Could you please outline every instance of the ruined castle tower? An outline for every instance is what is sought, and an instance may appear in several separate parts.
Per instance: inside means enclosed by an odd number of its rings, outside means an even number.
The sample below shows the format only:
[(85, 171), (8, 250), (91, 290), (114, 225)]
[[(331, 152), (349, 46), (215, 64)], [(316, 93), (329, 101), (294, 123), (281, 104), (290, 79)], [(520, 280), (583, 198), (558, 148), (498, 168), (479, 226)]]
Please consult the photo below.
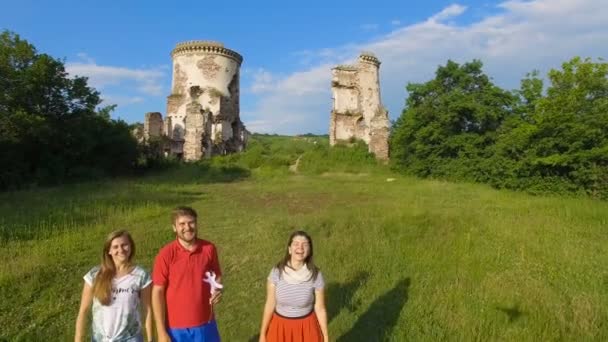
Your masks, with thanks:
[(155, 137), (163, 135), (163, 121), (161, 113), (157, 112), (149, 112), (145, 114), (143, 138), (146, 140), (150, 140), (151, 137)]
[(245, 148), (247, 132), (239, 116), (239, 73), (243, 57), (235, 51), (225, 48), (222, 43), (206, 41), (190, 41), (177, 44), (172, 53), (173, 67), (172, 90), (167, 99), (167, 117), (164, 123), (164, 132), (171, 140), (170, 153), (181, 156), (186, 160), (197, 160), (203, 157), (240, 151)]
[(330, 145), (334, 146), (337, 142), (358, 139), (365, 141), (368, 145), (368, 150), (381, 160), (388, 160), (388, 148), (389, 126), (388, 112), (382, 105), (380, 96), (379, 73), (380, 62), (372, 53), (362, 53), (359, 57), (357, 65), (341, 65), (332, 69), (332, 86), (333, 108), (331, 113), (330, 130)]

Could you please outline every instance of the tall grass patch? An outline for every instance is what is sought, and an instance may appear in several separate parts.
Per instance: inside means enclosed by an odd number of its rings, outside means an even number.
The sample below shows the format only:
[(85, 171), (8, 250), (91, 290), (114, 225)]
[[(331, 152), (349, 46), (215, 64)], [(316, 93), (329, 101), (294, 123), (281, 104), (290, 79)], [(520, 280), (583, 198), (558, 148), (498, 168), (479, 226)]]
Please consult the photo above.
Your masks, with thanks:
[[(605, 250), (607, 243), (608, 203), (595, 200), (529, 195), (472, 184), (456, 184), (444, 181), (415, 179), (395, 174), (365, 157), (365, 150), (318, 147), (324, 137), (318, 142), (271, 136), (261, 138), (261, 158), (285, 157), (294, 161), (301, 155), (300, 171), (292, 174), (286, 165), (246, 168), (246, 155), (228, 156), (185, 165), (145, 177), (1, 194), (2, 240), (0, 247), (0, 290), (0, 341), (72, 340), (84, 273), (99, 261), (103, 239), (112, 229), (125, 228), (132, 232), (137, 246), (136, 262), (149, 270), (160, 247), (174, 238), (168, 213), (177, 205), (190, 205), (199, 212), (199, 236), (217, 243), (226, 291), (215, 311), (223, 341), (256, 341), (269, 271), (285, 251), (288, 234), (296, 229), (306, 229), (314, 239), (316, 260), (326, 278), (327, 306), (331, 340), (340, 341), (491, 340), (608, 340), (608, 272), (604, 270), (608, 260)], [(313, 161), (338, 164), (350, 151), (353, 167), (336, 170), (312, 169)], [(307, 159), (325, 153), (328, 158)]]

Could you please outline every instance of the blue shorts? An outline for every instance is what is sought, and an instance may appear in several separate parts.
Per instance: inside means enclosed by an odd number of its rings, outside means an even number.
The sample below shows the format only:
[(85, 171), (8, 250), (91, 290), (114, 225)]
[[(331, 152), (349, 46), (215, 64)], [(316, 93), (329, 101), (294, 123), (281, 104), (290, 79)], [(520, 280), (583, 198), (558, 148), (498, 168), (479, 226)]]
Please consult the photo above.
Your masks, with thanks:
[(202, 325), (190, 328), (172, 329), (168, 329), (168, 333), (172, 341), (173, 342), (220, 342), (220, 337), (216, 321), (212, 319), (212, 321)]

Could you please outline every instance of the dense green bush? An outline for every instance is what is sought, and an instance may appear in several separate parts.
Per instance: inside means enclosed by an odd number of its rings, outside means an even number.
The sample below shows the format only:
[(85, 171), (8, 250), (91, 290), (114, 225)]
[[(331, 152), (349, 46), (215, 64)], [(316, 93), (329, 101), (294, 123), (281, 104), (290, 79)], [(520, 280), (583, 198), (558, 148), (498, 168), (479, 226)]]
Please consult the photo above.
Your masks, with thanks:
[[(516, 188), (539, 188), (554, 192), (576, 192), (587, 193), (595, 197), (608, 198), (608, 63), (594, 63), (588, 59), (575, 58), (562, 65), (562, 70), (551, 70), (548, 75), (550, 83), (545, 95), (536, 95), (531, 102), (531, 106), (525, 114), (519, 116), (501, 130), (499, 139), (494, 149), (496, 161), (506, 161), (503, 167), (518, 176), (502, 181), (497, 177), (491, 177), (492, 185)], [(526, 85), (523, 81), (521, 94), (526, 91)]]
[(408, 84), (407, 88), (409, 95), (404, 112), (394, 125), (391, 144), (392, 148), (391, 155), (397, 166), (419, 176), (429, 176), (459, 179), (468, 179), (475, 180), (483, 178), (483, 172), (480, 168), (480, 162), (489, 157), (487, 147), (493, 145), (496, 139), (496, 130), (510, 114), (516, 98), (511, 94), (495, 86), (482, 71), (482, 62), (475, 61), (461, 65), (449, 60), (446, 65), (438, 68), (435, 79), (423, 84)]
[(481, 71), (482, 64), (478, 61), (461, 65), (448, 61), (447, 65), (438, 67), (435, 79), (422, 84), (408, 84), (409, 95), (403, 114), (395, 123), (391, 138), (391, 150), (394, 168), (420, 176), (485, 182), (500, 188), (525, 189), (532, 192), (585, 193), (597, 198), (608, 198), (608, 63), (577, 58), (562, 64), (562, 70), (551, 70), (548, 75), (549, 86), (544, 92), (542, 80), (534, 72), (524, 79), (519, 90), (508, 92), (493, 85)]
[(86, 179), (123, 174), (133, 169), (138, 155), (137, 144), (125, 122), (110, 119), (109, 113), (115, 106), (97, 109), (101, 101), (98, 92), (88, 86), (86, 78), (80, 77), (72, 78), (66, 73), (63, 62), (45, 54), (39, 54), (33, 46), (13, 33), (5, 31), (0, 34), (0, 166), (0, 189), (17, 188), (27, 184), (51, 184), (77, 179)]
[(280, 169), (287, 170), (289, 165), (295, 160), (302, 149), (298, 141), (292, 137), (255, 134), (250, 137), (246, 150), (240, 153), (214, 157), (212, 159), (212, 164), (228, 166), (232, 165), (252, 170), (261, 168)]
[[(330, 148), (328, 136), (315, 136), (311, 134), (296, 137), (259, 134), (254, 134), (249, 140), (247, 149), (241, 153), (223, 156), (217, 156), (203, 162), (219, 167), (236, 167), (254, 171), (255, 174), (268, 176), (277, 175), (283, 175), (289, 172), (293, 172), (313, 174), (319, 174), (327, 172), (344, 172), (355, 173), (370, 172), (374, 170), (379, 170), (377, 162), (373, 155), (368, 152), (367, 146), (364, 142), (358, 141), (348, 145), (344, 144)], [(297, 162), (297, 170), (290, 171), (291, 166), (295, 167)]]
[(302, 154), (298, 168), (300, 172), (315, 174), (321, 174), (327, 172), (336, 172), (363, 173), (378, 169), (378, 163), (373, 154), (369, 153), (367, 145), (360, 140), (350, 144), (339, 144), (330, 148), (328, 140), (318, 143), (310, 150)]

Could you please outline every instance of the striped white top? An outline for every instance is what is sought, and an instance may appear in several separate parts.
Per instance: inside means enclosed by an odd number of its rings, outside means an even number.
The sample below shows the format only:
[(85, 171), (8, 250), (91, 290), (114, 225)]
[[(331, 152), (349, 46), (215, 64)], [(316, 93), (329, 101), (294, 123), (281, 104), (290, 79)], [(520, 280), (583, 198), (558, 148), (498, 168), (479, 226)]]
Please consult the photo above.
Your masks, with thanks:
[(311, 280), (297, 284), (290, 284), (285, 281), (284, 276), (279, 278), (279, 271), (276, 267), (271, 270), (268, 280), (275, 285), (276, 290), (275, 294), (276, 298), (276, 305), (275, 309), (278, 314), (287, 317), (299, 317), (304, 316), (313, 311), (314, 301), (314, 291), (324, 287), (324, 279), (322, 274), (319, 270), (316, 280)]

